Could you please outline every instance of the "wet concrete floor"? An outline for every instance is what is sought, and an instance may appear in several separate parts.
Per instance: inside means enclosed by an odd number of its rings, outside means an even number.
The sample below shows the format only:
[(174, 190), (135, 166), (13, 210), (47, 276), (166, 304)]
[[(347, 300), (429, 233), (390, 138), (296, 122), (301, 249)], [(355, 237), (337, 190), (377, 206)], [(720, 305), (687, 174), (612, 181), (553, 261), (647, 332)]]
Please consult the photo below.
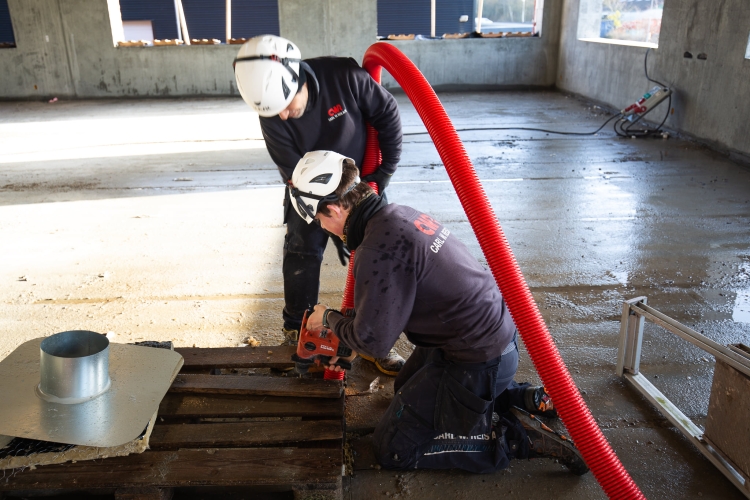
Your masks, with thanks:
[[(282, 235), (280, 178), (263, 145), (256, 118), (240, 99), (178, 99), (0, 104), (0, 359), (26, 340), (73, 328), (115, 333), (115, 341), (172, 340), (179, 346), (235, 346), (249, 335), (271, 346), (280, 340), (282, 298), (281, 253)], [(628, 471), (648, 498), (744, 498), (721, 473), (630, 387), (614, 375), (622, 301), (646, 295), (650, 305), (723, 344), (750, 341), (750, 170), (710, 150), (680, 139), (621, 140), (608, 127), (596, 136), (564, 136), (528, 131), (469, 131), (460, 134), (546, 322), (586, 402)], [(384, 388), (375, 394), (348, 397), (348, 423), (355, 460), (353, 476), (345, 478), (345, 498), (472, 498), (483, 495), (507, 498), (604, 498), (591, 473), (579, 479), (551, 460), (515, 462), (509, 470), (482, 476), (453, 471), (386, 472), (375, 468), (367, 436), (392, 393), (392, 380), (381, 376)], [(610, 115), (589, 103), (551, 92), (445, 93), (440, 96), (457, 128), (524, 126), (569, 131), (593, 131)], [(427, 135), (405, 135), (402, 162), (388, 190), (390, 201), (410, 205), (432, 214), (466, 242), (479, 260), (484, 258), (433, 145)], [(652, 325), (647, 326), (641, 367), (648, 378), (698, 425), (705, 423), (714, 358)], [(338, 305), (346, 272), (329, 250), (323, 270), (321, 302)], [(367, 362), (357, 363), (351, 374), (350, 395), (365, 389), (378, 374)], [(405, 134), (425, 131), (405, 96), (398, 96)], [(539, 380), (524, 350), (517, 380)], [(397, 348), (407, 356), (411, 346), (402, 339)]]

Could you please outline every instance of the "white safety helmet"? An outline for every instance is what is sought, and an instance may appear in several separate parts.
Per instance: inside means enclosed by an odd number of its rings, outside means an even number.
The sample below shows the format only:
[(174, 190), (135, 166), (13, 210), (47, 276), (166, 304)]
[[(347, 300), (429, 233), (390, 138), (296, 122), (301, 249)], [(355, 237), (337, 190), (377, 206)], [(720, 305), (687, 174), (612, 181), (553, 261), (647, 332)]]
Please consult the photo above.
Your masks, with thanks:
[(242, 45), (233, 64), (238, 88), (245, 102), (258, 112), (259, 116), (268, 117), (277, 115), (287, 107), (297, 93), (300, 82), (300, 69), (301, 53), (297, 46), (287, 39), (273, 35), (261, 35), (251, 39)]
[[(289, 191), (293, 207), (297, 212), (308, 224), (313, 221), (321, 202), (330, 202), (338, 200), (335, 192), (341, 181), (344, 161), (348, 160), (354, 163), (351, 159), (331, 151), (312, 151), (304, 155), (297, 164), (292, 175), (292, 180)], [(357, 176), (344, 194), (348, 193), (360, 182), (360, 178)]]

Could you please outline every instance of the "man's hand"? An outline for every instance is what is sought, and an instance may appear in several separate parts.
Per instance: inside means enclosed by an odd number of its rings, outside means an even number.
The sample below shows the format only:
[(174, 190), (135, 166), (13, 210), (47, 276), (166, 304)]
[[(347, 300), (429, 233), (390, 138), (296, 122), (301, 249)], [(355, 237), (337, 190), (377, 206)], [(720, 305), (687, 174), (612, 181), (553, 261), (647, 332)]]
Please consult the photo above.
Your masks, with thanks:
[(362, 180), (366, 182), (372, 182), (376, 183), (378, 190), (378, 194), (382, 196), (383, 192), (387, 187), (393, 174), (386, 173), (379, 167), (376, 171), (369, 175), (362, 177)]
[(345, 266), (348, 264), (350, 256), (350, 251), (339, 237), (330, 233), (331, 240), (332, 240), (337, 249), (339, 258), (342, 265)]
[(335, 366), (339, 359), (341, 359), (350, 363), (357, 357), (357, 353), (353, 351), (349, 357), (341, 358), (338, 356), (333, 356), (329, 361), (329, 365), (325, 367), (328, 370), (339, 372), (345, 370), (340, 366)]
[(327, 306), (320, 304), (314, 305), (314, 310), (312, 314), (308, 317), (306, 326), (307, 330), (313, 332), (317, 332), (323, 329), (322, 318), (323, 320), (323, 314), (327, 308)]

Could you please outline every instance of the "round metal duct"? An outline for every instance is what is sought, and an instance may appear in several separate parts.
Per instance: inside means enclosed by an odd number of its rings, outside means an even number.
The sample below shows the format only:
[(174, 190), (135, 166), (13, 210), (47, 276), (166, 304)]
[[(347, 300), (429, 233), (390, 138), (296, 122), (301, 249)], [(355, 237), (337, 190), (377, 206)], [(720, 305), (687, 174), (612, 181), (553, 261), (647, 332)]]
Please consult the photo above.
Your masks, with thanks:
[(40, 382), (37, 389), (38, 395), (47, 401), (64, 404), (75, 404), (92, 399), (108, 390), (111, 384), (109, 373), (109, 340), (103, 335), (95, 332), (75, 330), (58, 333), (43, 340), (40, 345)]

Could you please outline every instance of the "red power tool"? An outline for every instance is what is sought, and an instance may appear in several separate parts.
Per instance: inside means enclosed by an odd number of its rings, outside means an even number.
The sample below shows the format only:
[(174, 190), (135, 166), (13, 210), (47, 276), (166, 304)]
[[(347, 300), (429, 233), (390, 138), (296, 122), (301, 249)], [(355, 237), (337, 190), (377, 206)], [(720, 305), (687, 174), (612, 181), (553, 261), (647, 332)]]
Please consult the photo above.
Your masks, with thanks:
[[(310, 311), (305, 311), (302, 321), (296, 353), (292, 355), (292, 359), (295, 363), (295, 372), (299, 374), (305, 374), (312, 364), (327, 366), (330, 359), (334, 356), (338, 356), (341, 358), (349, 357), (352, 353), (352, 349), (340, 343), (339, 338), (330, 330), (324, 328), (319, 332), (310, 332), (306, 327), (308, 315)], [(351, 369), (351, 363), (342, 359), (340, 359), (334, 364), (344, 369)]]

